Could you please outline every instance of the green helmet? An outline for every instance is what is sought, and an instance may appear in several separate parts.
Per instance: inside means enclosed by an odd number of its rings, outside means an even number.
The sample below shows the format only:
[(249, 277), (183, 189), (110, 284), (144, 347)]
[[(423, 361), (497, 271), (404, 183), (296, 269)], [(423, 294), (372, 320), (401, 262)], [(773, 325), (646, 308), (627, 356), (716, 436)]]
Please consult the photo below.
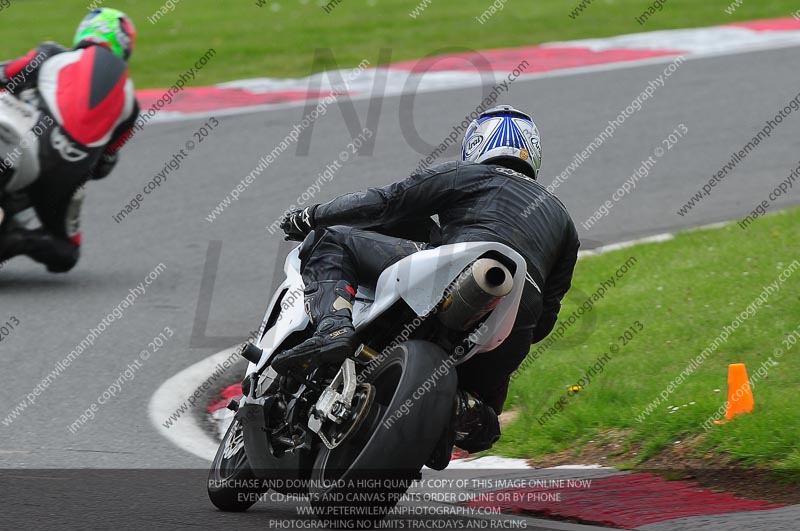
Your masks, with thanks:
[(83, 19), (78, 28), (75, 36), (73, 46), (77, 47), (91, 43), (98, 44), (107, 48), (120, 58), (126, 61), (130, 58), (133, 49), (136, 33), (135, 28), (129, 17), (119, 10), (108, 8), (100, 8), (92, 11)]

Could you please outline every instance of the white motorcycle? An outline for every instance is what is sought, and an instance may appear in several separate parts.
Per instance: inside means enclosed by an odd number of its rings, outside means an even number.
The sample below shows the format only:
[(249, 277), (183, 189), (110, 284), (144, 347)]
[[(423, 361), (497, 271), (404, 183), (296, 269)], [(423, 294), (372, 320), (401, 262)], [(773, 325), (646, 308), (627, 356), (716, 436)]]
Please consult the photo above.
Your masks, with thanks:
[(236, 414), (216, 453), (209, 476), (208, 493), (214, 505), (224, 511), (245, 511), (269, 489), (285, 494), (305, 494), (320, 519), (343, 514), (341, 506), (350, 506), (349, 518), (379, 520), (397, 503), (429, 458), (451, 421), (458, 382), (454, 366), (500, 345), (512, 330), (526, 279), (526, 261), (507, 245), (491, 242), (464, 242), (421, 251), (402, 259), (382, 272), (375, 286), (359, 286), (352, 316), (361, 346), (339, 366), (315, 366), (303, 378), (279, 376), (269, 365), (276, 353), (295, 346), (312, 335), (313, 329), (303, 307), (303, 281), (300, 273), (299, 246), (288, 254), (284, 267), (286, 278), (271, 300), (262, 325), (260, 339), (241, 348), (249, 364), (242, 384), (243, 398), (228, 405)]

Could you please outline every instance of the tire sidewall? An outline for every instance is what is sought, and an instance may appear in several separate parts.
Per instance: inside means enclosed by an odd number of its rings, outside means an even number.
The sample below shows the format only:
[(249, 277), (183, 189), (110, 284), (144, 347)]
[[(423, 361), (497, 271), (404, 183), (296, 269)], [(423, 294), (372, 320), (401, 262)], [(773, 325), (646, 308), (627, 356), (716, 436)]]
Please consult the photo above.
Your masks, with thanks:
[[(354, 490), (360, 491), (357, 482), (362, 478), (378, 479), (415, 478), (430, 456), (452, 414), (457, 381), (454, 361), (438, 346), (424, 341), (410, 341), (400, 345), (388, 355), (365, 381), (373, 381), (392, 366), (401, 365), (402, 375), (383, 417), (360, 454), (353, 463), (353, 467), (343, 475), (338, 485), (327, 488), (322, 487), (323, 474), (332, 451), (324, 447), (319, 452), (313, 471), (310, 491), (312, 506), (323, 507), (332, 505), (321, 500), (339, 492), (346, 494)], [(407, 487), (399, 488), (394, 481), (386, 481), (387, 489), (376, 488), (369, 490), (398, 491), (404, 493)], [(403, 406), (408, 410), (405, 414), (397, 416)], [(386, 420), (393, 415), (394, 419), (390, 424)], [(350, 479), (355, 480), (348, 489)]]
[(238, 469), (232, 474), (224, 479), (220, 475), (220, 465), (223, 458), (223, 453), (228, 440), (239, 421), (235, 418), (231, 423), (217, 450), (210, 469), (207, 484), (207, 491), (210, 499), (215, 506), (221, 510), (226, 511), (238, 512), (246, 510), (256, 502), (259, 495), (264, 493), (265, 489), (256, 488), (255, 484), (259, 483), (246, 461), (245, 466)]

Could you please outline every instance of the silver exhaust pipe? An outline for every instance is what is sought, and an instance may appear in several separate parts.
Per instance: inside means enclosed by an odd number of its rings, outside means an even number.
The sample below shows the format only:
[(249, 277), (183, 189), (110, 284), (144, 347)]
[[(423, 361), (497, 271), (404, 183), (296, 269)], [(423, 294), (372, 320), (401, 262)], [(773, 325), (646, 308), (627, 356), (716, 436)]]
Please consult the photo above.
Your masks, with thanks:
[(439, 305), (437, 314), (441, 323), (451, 329), (464, 331), (468, 330), (498, 304), (502, 298), (509, 294), (513, 287), (513, 276), (507, 267), (500, 262), (490, 258), (482, 258), (477, 260), (461, 274), (449, 288)]

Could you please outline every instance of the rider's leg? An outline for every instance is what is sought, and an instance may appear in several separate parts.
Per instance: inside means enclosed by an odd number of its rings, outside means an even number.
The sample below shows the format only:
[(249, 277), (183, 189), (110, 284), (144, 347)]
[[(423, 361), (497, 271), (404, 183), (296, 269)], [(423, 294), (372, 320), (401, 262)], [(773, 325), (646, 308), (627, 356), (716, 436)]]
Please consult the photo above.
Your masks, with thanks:
[(345, 279), (355, 284), (358, 280), (368, 284), (375, 282), (382, 271), (401, 259), (421, 250), (428, 248), (427, 244), (405, 239), (393, 237), (370, 231), (341, 226), (334, 226), (313, 231), (305, 241), (301, 250), (302, 274), (305, 282), (313, 281)]
[(69, 271), (77, 263), (79, 256), (79, 248), (68, 241), (55, 238), (48, 232), (41, 229), (31, 230), (15, 230), (4, 232), (0, 246), (0, 263), (16, 256), (25, 255), (38, 262), (46, 265), (50, 272), (57, 273)]
[(339, 226), (314, 230), (305, 240), (300, 251), (303, 278), (305, 285), (305, 309), (317, 331), (311, 338), (292, 349), (280, 353), (272, 362), (272, 366), (277, 372), (285, 374), (289, 371), (308, 367), (313, 361), (327, 363), (341, 363), (358, 345), (352, 321), (352, 307), (358, 282), (373, 283), (383, 270), (404, 257), (425, 248), (425, 244), (386, 236), (368, 231)]
[(14, 170), (13, 166), (7, 165), (3, 158), (0, 155), (0, 196), (2, 196), (5, 190), (7, 185), (11, 180), (14, 174)]
[(3, 109), (0, 103), (0, 189), (8, 193), (19, 192), (34, 183), (39, 176), (41, 169), (41, 162), (39, 156), (39, 150), (40, 140), (36, 137), (31, 137), (31, 132), (24, 132), (21, 125), (16, 123), (7, 116), (2, 116)]
[(495, 350), (477, 355), (458, 367), (459, 383), (461, 388), (469, 392), (475, 401), (463, 400), (457, 413), (456, 445), (471, 452), (487, 449), (500, 437), (499, 426), (496, 419), (501, 412), (507, 395), (511, 376), (528, 355), (531, 345), (532, 330), (528, 329), (514, 330), (505, 341)]
[(458, 367), (459, 387), (454, 406), (454, 411), (450, 426), (446, 427), (426, 466), (439, 471), (446, 468), (449, 463), (453, 445), (472, 453), (487, 450), (500, 438), (499, 414), (502, 410), (507, 393), (510, 376), (530, 351), (532, 329), (519, 329), (512, 332), (506, 340), (497, 348), (491, 351), (477, 355)]
[(460, 387), (468, 390), (498, 414), (502, 412), (503, 407), (508, 391), (510, 377), (525, 359), (530, 351), (531, 345), (532, 329), (519, 329), (512, 332), (501, 345), (494, 350), (477, 355), (458, 367), (458, 371)]
[[(80, 238), (77, 229), (83, 194), (79, 187), (84, 183), (96, 157), (88, 156), (76, 162), (66, 162), (53, 148), (49, 139), (52, 129), (46, 128), (39, 134), (23, 133), (23, 128), (6, 112), (0, 124), (4, 134), (0, 136), (0, 185), (6, 195), (3, 202), (8, 206), (7, 198), (24, 198), (25, 206), (17, 208), (12, 207), (6, 215), (0, 253), (6, 258), (19, 255), (27, 255), (38, 262), (44, 263), (51, 272), (63, 272), (73, 268), (78, 259)], [(40, 123), (45, 122), (43, 114)], [(57, 161), (55, 170), (53, 161)], [(48, 172), (42, 168), (51, 168)]]
[[(2, 158), (0, 158), (0, 229), (3, 225), (3, 222), (7, 214), (3, 209), (4, 205), (3, 199), (5, 194), (5, 190), (6, 186), (13, 176), (13, 167), (7, 166)], [(2, 253), (2, 249), (0, 246), (0, 253)], [(2, 233), (0, 232), (0, 238)]]
[(447, 466), (454, 445), (470, 452), (482, 451), (491, 447), (500, 437), (498, 416), (501, 412), (508, 392), (510, 377), (525, 359), (530, 350), (534, 326), (541, 311), (541, 294), (530, 285), (526, 284), (516, 321), (512, 332), (501, 345), (494, 350), (477, 355), (457, 367), (460, 391), (457, 395), (452, 423), (444, 432), (427, 465), (431, 468), (441, 470)]
[[(11, 182), (17, 172), (16, 168), (19, 164), (19, 160), (21, 153), (21, 149), (17, 144), (18, 137), (10, 134), (10, 138), (5, 138), (5, 134), (0, 134), (0, 195), (11, 191)], [(1, 132), (9, 134), (1, 123), (0, 125)]]
[(36, 216), (41, 223), (41, 227), (31, 240), (29, 250), (24, 253), (38, 262), (45, 264), (50, 272), (65, 272), (71, 270), (78, 262), (80, 255), (81, 236), (80, 231), (80, 216), (85, 194), (83, 186), (86, 180), (85, 175), (81, 177), (77, 174), (66, 171), (60, 180), (44, 174), (33, 186), (29, 195)]

